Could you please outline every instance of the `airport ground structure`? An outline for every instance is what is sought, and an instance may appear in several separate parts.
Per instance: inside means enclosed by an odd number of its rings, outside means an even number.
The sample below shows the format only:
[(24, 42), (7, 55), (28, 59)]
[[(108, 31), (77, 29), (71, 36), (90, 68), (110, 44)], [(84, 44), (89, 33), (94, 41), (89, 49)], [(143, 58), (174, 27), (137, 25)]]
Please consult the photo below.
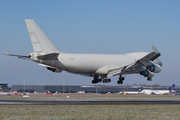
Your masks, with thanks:
[[(65, 86), (61, 85), (12, 85), (12, 91), (16, 91), (20, 93), (27, 92), (32, 93), (37, 92), (41, 93), (48, 92), (54, 93), (58, 91), (58, 93), (99, 93), (103, 94), (110, 93), (118, 93), (122, 91), (138, 91), (141, 86), (109, 86), (91, 85), (63, 85)], [(170, 87), (142, 87), (142, 89), (162, 90), (166, 90)], [(174, 90), (176, 93), (180, 93), (180, 87), (175, 87)]]
[(9, 92), (11, 89), (12, 88), (7, 86), (9, 85), (5, 83), (0, 83), (0, 92)]

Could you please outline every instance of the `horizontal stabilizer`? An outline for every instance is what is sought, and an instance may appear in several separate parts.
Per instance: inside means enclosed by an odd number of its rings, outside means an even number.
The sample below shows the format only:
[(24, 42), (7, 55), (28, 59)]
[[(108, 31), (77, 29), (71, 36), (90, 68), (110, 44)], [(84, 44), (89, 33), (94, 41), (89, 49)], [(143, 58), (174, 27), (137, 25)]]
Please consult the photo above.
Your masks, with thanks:
[(38, 59), (47, 60), (58, 60), (59, 53), (52, 53), (50, 54), (49, 54), (37, 56)]
[(19, 58), (22, 59), (30, 60), (30, 56), (26, 56), (18, 55), (14, 55), (10, 53), (5, 50), (4, 50), (6, 54), (6, 55), (10, 56), (14, 56)]

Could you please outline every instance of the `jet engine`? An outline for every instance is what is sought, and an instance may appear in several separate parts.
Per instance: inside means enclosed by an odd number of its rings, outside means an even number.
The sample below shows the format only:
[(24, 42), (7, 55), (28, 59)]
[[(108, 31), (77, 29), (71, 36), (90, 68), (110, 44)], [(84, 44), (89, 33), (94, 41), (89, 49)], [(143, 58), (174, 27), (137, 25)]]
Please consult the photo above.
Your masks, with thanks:
[(161, 70), (161, 66), (156, 64), (151, 65), (146, 67), (149, 71), (156, 73), (159, 73)]
[(47, 70), (49, 70), (53, 72), (59, 73), (63, 71), (56, 68), (47, 67)]
[(139, 73), (145, 77), (153, 77), (154, 75), (155, 74), (149, 71), (150, 70), (146, 70)]

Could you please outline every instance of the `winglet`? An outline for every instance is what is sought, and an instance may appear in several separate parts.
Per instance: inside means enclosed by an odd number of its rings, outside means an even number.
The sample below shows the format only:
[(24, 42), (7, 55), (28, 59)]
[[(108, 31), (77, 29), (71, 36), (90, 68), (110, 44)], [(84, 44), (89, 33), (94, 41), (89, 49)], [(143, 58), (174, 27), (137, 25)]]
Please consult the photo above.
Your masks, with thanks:
[(10, 53), (5, 50), (3, 51), (7, 54), (5, 55), (10, 55)]
[(152, 46), (152, 48), (153, 52), (158, 53), (159, 53), (159, 52), (155, 46)]

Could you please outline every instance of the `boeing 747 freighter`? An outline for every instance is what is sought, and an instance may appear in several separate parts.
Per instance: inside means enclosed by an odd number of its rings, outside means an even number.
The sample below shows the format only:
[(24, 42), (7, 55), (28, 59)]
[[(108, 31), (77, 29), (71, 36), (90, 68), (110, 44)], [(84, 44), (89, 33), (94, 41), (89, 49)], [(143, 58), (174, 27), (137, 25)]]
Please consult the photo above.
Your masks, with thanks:
[(147, 80), (151, 81), (155, 73), (159, 73), (161, 71), (162, 63), (158, 58), (161, 55), (159, 51), (153, 46), (152, 47), (153, 52), (139, 52), (124, 54), (76, 54), (64, 53), (58, 50), (51, 40), (48, 37), (35, 21), (35, 20), (31, 19), (27, 19), (25, 20), (29, 34), (32, 44), (34, 51), (28, 56), (15, 55), (8, 53), (10, 52), (5, 51), (7, 55), (11, 56), (15, 56), (22, 59), (28, 59), (33, 61), (39, 63), (39, 65), (45, 66), (47, 69), (53, 72), (60, 72), (64, 70), (65, 71), (77, 74), (89, 76), (94, 78), (92, 81), (93, 85), (99, 82), (108, 83), (106, 82), (111, 82), (111, 79), (108, 79), (109, 76), (113, 76), (118, 75), (120, 79), (116, 82), (119, 84), (123, 84), (124, 79), (123, 75), (128, 74), (139, 74), (147, 78)]

